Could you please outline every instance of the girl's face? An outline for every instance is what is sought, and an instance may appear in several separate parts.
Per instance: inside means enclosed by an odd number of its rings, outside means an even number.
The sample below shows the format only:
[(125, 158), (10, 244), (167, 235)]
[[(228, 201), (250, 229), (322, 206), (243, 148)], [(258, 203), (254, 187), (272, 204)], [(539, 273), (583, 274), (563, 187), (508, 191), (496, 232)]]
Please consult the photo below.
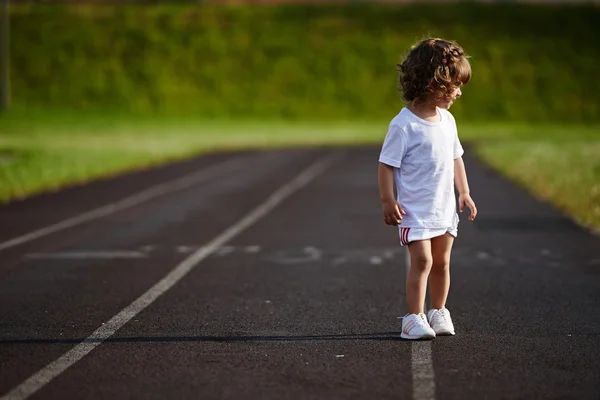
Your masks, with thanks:
[(460, 97), (462, 93), (459, 86), (451, 93), (451, 95), (442, 99), (437, 105), (439, 108), (446, 109), (446, 110), (450, 108), (456, 99)]

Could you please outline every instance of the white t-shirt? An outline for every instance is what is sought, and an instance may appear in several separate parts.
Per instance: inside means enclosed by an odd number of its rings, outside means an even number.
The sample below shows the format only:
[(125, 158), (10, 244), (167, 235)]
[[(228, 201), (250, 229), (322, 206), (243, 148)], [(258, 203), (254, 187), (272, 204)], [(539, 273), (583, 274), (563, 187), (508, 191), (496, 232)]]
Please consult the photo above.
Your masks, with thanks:
[(454, 225), (457, 217), (454, 187), (454, 160), (462, 156), (464, 151), (459, 140), (455, 120), (449, 111), (437, 108), (441, 118), (440, 122), (428, 122), (418, 117), (406, 107), (391, 121), (378, 161), (394, 168), (394, 174), (397, 190), (397, 199), (406, 213), (403, 217), (401, 227), (438, 228), (448, 228)]

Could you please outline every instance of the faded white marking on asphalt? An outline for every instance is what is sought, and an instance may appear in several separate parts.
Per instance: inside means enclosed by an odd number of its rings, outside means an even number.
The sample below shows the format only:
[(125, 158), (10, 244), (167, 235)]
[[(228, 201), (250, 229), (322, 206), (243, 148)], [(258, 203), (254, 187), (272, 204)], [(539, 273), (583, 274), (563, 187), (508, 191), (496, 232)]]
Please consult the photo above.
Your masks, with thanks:
[(0, 251), (11, 248), (44, 236), (97, 219), (140, 204), (160, 196), (190, 187), (217, 175), (223, 174), (229, 172), (247, 165), (247, 159), (243, 158), (237, 158), (235, 159), (226, 161), (171, 181), (166, 182), (156, 185), (116, 202), (105, 205), (90, 211), (17, 237), (11, 239), (7, 241), (0, 243)]
[(285, 265), (303, 264), (308, 263), (315, 262), (321, 260), (322, 255), (322, 251), (316, 248), (311, 246), (306, 246), (302, 251), (300, 255), (289, 254), (283, 251), (277, 252), (274, 256), (267, 258), (269, 261)]
[(245, 248), (245, 252), (248, 253), (253, 254), (257, 253), (261, 250), (260, 246), (254, 245), (250, 246), (246, 246)]
[(105, 251), (90, 251), (68, 252), (44, 253), (36, 253), (28, 254), (25, 258), (36, 259), (133, 259), (146, 258), (149, 256), (145, 252), (133, 251), (116, 251), (109, 250)]
[(233, 252), (235, 248), (232, 246), (224, 246), (222, 247), (216, 251), (216, 254), (220, 256), (228, 255), (229, 254)]
[(183, 246), (183, 245), (181, 246), (177, 246), (176, 251), (179, 253), (190, 253), (196, 249), (196, 247), (187, 246)]
[(372, 256), (370, 259), (370, 263), (374, 265), (378, 265), (382, 264), (382, 258), (378, 256)]
[[(236, 246), (226, 245), (216, 250), (213, 255), (223, 257), (237, 255), (256, 255), (262, 252), (267, 254), (263, 258), (273, 263), (286, 264), (314, 264), (325, 261), (331, 258), (331, 264), (336, 266), (348, 263), (379, 265), (394, 258), (396, 253), (404, 254), (404, 249), (340, 249), (333, 251), (328, 251), (312, 246), (308, 246), (297, 249), (273, 250), (273, 254), (257, 245)], [(147, 258), (166, 253), (175, 253), (181, 255), (191, 254), (202, 246), (198, 244), (187, 244), (185, 245), (173, 245), (169, 246), (147, 245), (141, 246), (134, 249), (104, 249), (100, 250), (84, 249), (73, 251), (29, 253), (23, 257), (27, 259), (68, 260), (125, 259)]]
[[(435, 400), (435, 379), (432, 356), (431, 341), (413, 341), (411, 344), (411, 365), (413, 388), (413, 400)], [(405, 255), (405, 269), (406, 275), (408, 275), (410, 260), (410, 254), (408, 248), (406, 248)]]
[(199, 263), (267, 214), (289, 196), (309, 183), (328, 168), (338, 157), (339, 153), (334, 152), (316, 161), (291, 181), (277, 190), (261, 204), (244, 217), (187, 258), (156, 284), (132, 303), (100, 327), (81, 343), (54, 361), (43, 368), (5, 395), (0, 400), (20, 400), (28, 398), (85, 356), (107, 339), (179, 281)]

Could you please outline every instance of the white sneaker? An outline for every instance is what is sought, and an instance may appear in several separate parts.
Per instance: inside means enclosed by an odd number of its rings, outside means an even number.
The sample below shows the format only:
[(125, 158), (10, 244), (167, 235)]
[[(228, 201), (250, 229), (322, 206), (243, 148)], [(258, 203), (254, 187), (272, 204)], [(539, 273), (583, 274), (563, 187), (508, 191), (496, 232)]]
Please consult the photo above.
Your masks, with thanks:
[(434, 331), (427, 322), (427, 318), (425, 314), (421, 313), (419, 314), (408, 314), (403, 317), (401, 338), (406, 339), (416, 340), (421, 339), (433, 339), (436, 335)]
[(445, 308), (439, 309), (432, 309), (428, 311), (427, 315), (427, 319), (430, 325), (437, 335), (455, 335), (455, 331), (450, 314), (449, 310)]

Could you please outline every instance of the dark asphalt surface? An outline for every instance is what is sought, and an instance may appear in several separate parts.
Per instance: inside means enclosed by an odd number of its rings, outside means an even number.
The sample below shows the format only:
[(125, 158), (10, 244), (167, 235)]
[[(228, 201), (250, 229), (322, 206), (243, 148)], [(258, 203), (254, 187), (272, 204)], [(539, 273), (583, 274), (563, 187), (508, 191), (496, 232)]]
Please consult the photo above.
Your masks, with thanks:
[[(336, 150), (343, 156), (321, 175), (202, 262), (185, 277), (106, 341), (30, 397), (37, 399), (413, 399), (412, 342), (400, 340), (400, 315), (405, 314), (404, 293), (405, 259), (394, 229), (382, 224), (376, 177), (378, 148)], [(89, 336), (92, 332), (131, 303), (199, 247), (230, 227), (314, 161), (332, 152), (328, 149), (217, 154), (149, 171), (142, 171), (0, 207), (0, 242), (118, 200), (151, 186), (236, 157), (242, 167), (201, 183), (90, 222), (0, 251), (0, 397)], [(462, 217), (451, 265), (452, 284), (448, 305), (453, 315), (458, 335), (431, 341), (436, 399), (600, 399), (600, 241), (548, 206), (527, 195), (468, 155), (464, 156), (472, 192), (480, 213), (473, 224)]]

